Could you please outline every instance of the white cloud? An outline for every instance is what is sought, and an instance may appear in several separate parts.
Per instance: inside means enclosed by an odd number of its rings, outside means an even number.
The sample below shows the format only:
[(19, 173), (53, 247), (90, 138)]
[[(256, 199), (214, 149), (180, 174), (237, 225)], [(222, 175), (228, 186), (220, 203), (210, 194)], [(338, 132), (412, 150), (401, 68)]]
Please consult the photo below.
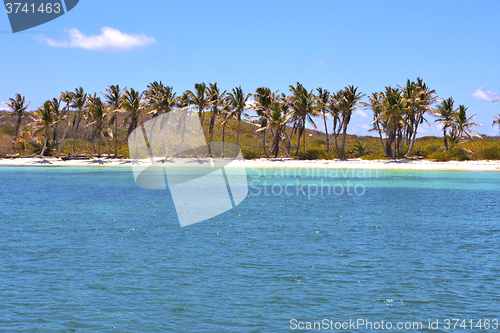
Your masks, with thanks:
[(104, 26), (101, 30), (101, 34), (88, 36), (84, 34), (77, 29), (73, 28), (66, 30), (69, 39), (61, 41), (46, 37), (42, 35), (39, 37), (43, 42), (52, 47), (73, 48), (79, 48), (88, 50), (103, 51), (127, 51), (133, 48), (142, 47), (152, 44), (156, 44), (157, 42), (155, 38), (151, 36), (147, 36), (143, 34), (127, 34), (113, 28)]
[(431, 122), (432, 119), (428, 121), (430, 121), (430, 125), (426, 123), (421, 124), (418, 128), (418, 132), (417, 136), (422, 136), (439, 135), (441, 132), (442, 127), (442, 123), (437, 123)]
[(490, 102), (492, 101), (500, 98), (500, 96), (497, 92), (493, 92), (488, 90), (484, 90), (484, 86), (481, 86), (481, 87), (475, 90), (471, 95), (473, 97), (477, 99)]
[(249, 99), (249, 101), (248, 99), (245, 105), (246, 108), (252, 108), (254, 107), (256, 103), (253, 99)]
[(354, 112), (354, 116), (362, 118), (367, 118), (370, 116), (364, 111), (359, 109)]

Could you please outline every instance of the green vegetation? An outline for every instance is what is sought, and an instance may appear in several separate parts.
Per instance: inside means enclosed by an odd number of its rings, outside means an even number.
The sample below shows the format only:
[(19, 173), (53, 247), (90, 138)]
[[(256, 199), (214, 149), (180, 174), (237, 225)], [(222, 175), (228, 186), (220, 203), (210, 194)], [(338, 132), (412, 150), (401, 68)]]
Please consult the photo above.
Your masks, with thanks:
[[(62, 92), (59, 98), (48, 100), (34, 112), (27, 112), (29, 104), (24, 96), (18, 94), (7, 103), (8, 111), (0, 111), (0, 157), (8, 155), (21, 156), (75, 156), (81, 154), (101, 156), (104, 149), (108, 157), (128, 157), (127, 138), (132, 131), (150, 119), (184, 106), (193, 105), (197, 107), (202, 129), (207, 141), (221, 141), (239, 144), (245, 158), (278, 157), (289, 157), (297, 159), (319, 159), (350, 158), (375, 159), (413, 157), (437, 160), (500, 159), (500, 141), (494, 138), (482, 137), (470, 128), (477, 125), (468, 114), (465, 106), (454, 107), (454, 100), (449, 97), (436, 106), (437, 95), (418, 77), (415, 82), (408, 80), (405, 86), (389, 87), (368, 97), (369, 103), (359, 102), (364, 95), (354, 86), (348, 86), (334, 93), (322, 88), (307, 90), (300, 82), (289, 86), (289, 94), (274, 92), (269, 87), (258, 87), (254, 94), (244, 93), (241, 87), (221, 91), (216, 83), (196, 83), (193, 91), (187, 91), (178, 96), (171, 87), (157, 81), (150, 83), (143, 92), (132, 89), (120, 89), (119, 85), (109, 85), (101, 96), (87, 93), (80, 87), (71, 92)], [(373, 111), (372, 130), (378, 135), (362, 137), (347, 134), (353, 112), (360, 106)], [(429, 115), (442, 124), (443, 137), (417, 137), (419, 125), (428, 121)], [(500, 127), (500, 113), (491, 124)]]

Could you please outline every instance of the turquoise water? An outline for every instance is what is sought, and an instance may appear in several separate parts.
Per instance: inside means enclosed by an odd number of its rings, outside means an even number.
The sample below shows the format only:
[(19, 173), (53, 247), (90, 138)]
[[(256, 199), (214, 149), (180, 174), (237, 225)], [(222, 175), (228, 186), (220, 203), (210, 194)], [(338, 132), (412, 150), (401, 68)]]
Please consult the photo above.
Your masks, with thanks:
[[(375, 322), (423, 322), (423, 328), (401, 330), (407, 332), (443, 332), (460, 330), (446, 329), (444, 319), (451, 318), (480, 320), (500, 318), (500, 174), (496, 172), (445, 172), (385, 171), (343, 174), (282, 174), (274, 170), (248, 169), (249, 195), (238, 207), (207, 221), (181, 229), (168, 191), (151, 191), (136, 187), (130, 168), (0, 167), (0, 219), (3, 225), (0, 240), (0, 332), (305, 332), (314, 330), (293, 330), (290, 320), (306, 323), (325, 319), (340, 322), (359, 319)], [(336, 331), (368, 332), (390, 331), (363, 327)], [(428, 320), (440, 322), (437, 330), (428, 330)]]

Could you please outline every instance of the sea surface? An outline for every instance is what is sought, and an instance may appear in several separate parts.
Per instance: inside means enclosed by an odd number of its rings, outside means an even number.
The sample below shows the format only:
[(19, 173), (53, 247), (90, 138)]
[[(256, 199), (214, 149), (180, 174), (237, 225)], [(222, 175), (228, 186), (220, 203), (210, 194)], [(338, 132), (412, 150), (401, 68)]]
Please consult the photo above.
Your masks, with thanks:
[[(181, 228), (169, 190), (148, 190), (137, 187), (130, 167), (41, 167), (0, 167), (0, 332), (377, 332), (398, 331), (396, 324), (413, 324), (400, 332), (478, 332), (477, 324), (489, 326), (489, 331), (500, 331), (500, 172), (393, 171), (248, 169), (249, 196), (236, 207), (209, 220)], [(367, 324), (355, 327), (351, 324), (360, 320)]]

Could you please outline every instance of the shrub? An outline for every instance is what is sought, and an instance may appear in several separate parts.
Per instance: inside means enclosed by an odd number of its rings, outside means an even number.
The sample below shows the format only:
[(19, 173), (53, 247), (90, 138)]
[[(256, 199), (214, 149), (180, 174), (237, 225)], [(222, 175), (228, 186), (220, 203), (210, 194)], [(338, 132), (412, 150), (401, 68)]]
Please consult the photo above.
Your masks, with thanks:
[(431, 154), (437, 152), (441, 149), (441, 142), (419, 142), (421, 143), (416, 143), (414, 149), (411, 155), (418, 156), (430, 157)]
[(43, 147), (43, 141), (38, 140), (35, 140), (27, 142), (26, 147), (26, 151), (28, 155), (35, 154), (40, 154), (41, 151)]
[(364, 160), (383, 160), (387, 159), (384, 153), (382, 152), (373, 152), (375, 153), (366, 154), (368, 155), (363, 155), (361, 158)]
[(331, 159), (335, 157), (336, 156), (332, 153), (327, 153), (325, 149), (317, 148), (318, 147), (315, 147), (307, 149), (305, 153), (301, 152), (299, 154), (299, 160), (307, 160), (326, 159)]
[(438, 152), (434, 152), (428, 155), (427, 157), (430, 159), (437, 161), (449, 161), (450, 159), (448, 155), (448, 152), (444, 151), (440, 151)]
[(11, 136), (15, 136), (15, 127), (13, 126), (5, 125), (1, 127), (0, 128), (0, 132), (1, 134), (5, 134)]
[(459, 161), (468, 160), (471, 158), (468, 155), (467, 151), (460, 147), (456, 147), (449, 151), (437, 151), (432, 153), (428, 155), (428, 158), (431, 159), (438, 161), (446, 161), (455, 160)]
[(361, 141), (356, 140), (352, 147), (352, 155), (355, 157), (360, 157), (365, 155), (369, 153), (368, 152), (364, 143), (359, 142)]
[(12, 137), (5, 135), (0, 134), (0, 158), (5, 157), (9, 152), (13, 146), (12, 143)]
[(489, 147), (484, 149), (480, 152), (481, 158), (486, 159), (492, 160), (493, 159), (500, 159), (500, 147), (496, 146), (492, 147)]
[(258, 153), (254, 151), (242, 151), (243, 158), (246, 159), (254, 159), (260, 157), (259, 153)]

